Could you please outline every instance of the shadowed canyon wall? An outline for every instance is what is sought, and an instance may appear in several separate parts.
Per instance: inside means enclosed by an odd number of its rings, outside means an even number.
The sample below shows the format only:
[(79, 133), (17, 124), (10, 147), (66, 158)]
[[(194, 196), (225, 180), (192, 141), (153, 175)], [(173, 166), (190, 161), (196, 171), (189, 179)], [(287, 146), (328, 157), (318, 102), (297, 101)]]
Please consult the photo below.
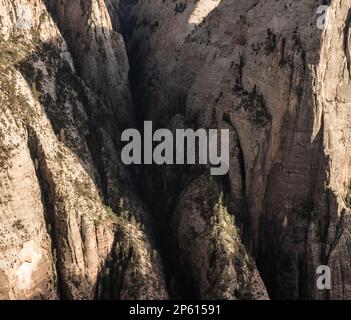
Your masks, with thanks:
[[(0, 299), (165, 299), (169, 298), (226, 299), (351, 299), (350, 148), (351, 89), (350, 50), (350, 1), (196, 0), (170, 1), (122, 0), (58, 1), (26, 0), (20, 1), (0, 0)], [(230, 129), (230, 172), (225, 177), (212, 177), (208, 166), (153, 166), (127, 167), (122, 164), (120, 134), (126, 128), (142, 128), (144, 120), (152, 120), (155, 128), (168, 128), (173, 131), (180, 128)], [(332, 291), (319, 291), (316, 286), (316, 268), (326, 264), (332, 269)], [(328, 23), (324, 30), (317, 29), (317, 8), (321, 5), (329, 5)], [(31, 12), (31, 28), (18, 28), (23, 6)]]

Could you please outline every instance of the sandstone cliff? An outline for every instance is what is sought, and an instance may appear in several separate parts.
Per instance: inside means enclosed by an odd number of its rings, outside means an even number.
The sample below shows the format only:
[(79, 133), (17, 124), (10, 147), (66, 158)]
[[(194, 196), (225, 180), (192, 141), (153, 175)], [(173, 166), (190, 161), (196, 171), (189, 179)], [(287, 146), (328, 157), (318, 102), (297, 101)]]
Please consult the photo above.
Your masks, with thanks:
[[(231, 0), (92, 0), (86, 1), (0, 0), (0, 299), (156, 299), (177, 298), (216, 299), (312, 299), (351, 299), (350, 215), (351, 211), (350, 88), (350, 0), (319, 1)], [(207, 166), (125, 167), (120, 160), (120, 133), (125, 128), (142, 126), (143, 120), (153, 120), (154, 127), (179, 128), (224, 128), (230, 130), (230, 173), (224, 177), (211, 177)], [(332, 291), (319, 291), (316, 286), (316, 267), (327, 264), (332, 269)], [(317, 7), (323, 4), (329, 6), (328, 25), (322, 30), (317, 28)]]
[[(118, 129), (113, 120), (108, 127), (105, 121), (112, 114), (117, 117), (116, 109), (108, 92), (107, 87), (124, 96), (125, 91), (128, 66), (123, 45), (117, 46), (121, 36), (112, 30), (111, 22), (103, 2), (93, 1), (94, 7), (90, 13), (99, 25), (108, 25), (112, 37), (95, 42), (95, 56), (86, 56), (90, 69), (82, 70), (80, 53), (69, 47), (65, 39), (66, 33), (60, 30), (51, 17), (51, 7), (40, 1), (2, 1), (0, 5), (1, 23), (1, 202), (0, 298), (23, 299), (33, 298), (48, 299), (66, 298), (71, 299), (116, 298), (167, 298), (161, 263), (152, 238), (146, 211), (129, 189), (127, 173), (117, 173), (118, 162), (110, 158), (117, 154), (114, 138)], [(87, 29), (86, 42), (94, 29), (83, 13), (83, 8), (77, 6), (68, 11), (76, 18), (77, 28)], [(23, 4), (33, 17), (30, 28), (19, 28), (20, 11)], [(113, 75), (120, 70), (120, 79), (102, 73), (101, 78), (92, 72), (115, 67)], [(108, 61), (104, 60), (104, 49), (117, 59)], [(106, 93), (100, 93), (100, 86), (106, 89)], [(67, 24), (68, 32), (72, 31)]]
[[(249, 1), (232, 0), (212, 1), (141, 1), (129, 11), (127, 45), (134, 76), (133, 90), (145, 118), (151, 118), (160, 125), (170, 127), (179, 120), (195, 128), (230, 128), (233, 134), (229, 178), (221, 184), (226, 193), (226, 202), (230, 212), (234, 213), (245, 244), (257, 261), (260, 272), (272, 298), (311, 299), (349, 299), (351, 294), (350, 245), (350, 133), (348, 124), (350, 119), (350, 42), (350, 1)], [(166, 168), (154, 187), (164, 184), (170, 188), (165, 192), (173, 197), (161, 205), (159, 210), (182, 208), (188, 192), (187, 179), (204, 174), (184, 171), (180, 174)], [(316, 267), (327, 264), (332, 269), (332, 291), (319, 291), (316, 287)], [(324, 30), (317, 29), (317, 8), (321, 5), (329, 5), (329, 20)], [(200, 204), (208, 198), (207, 185), (198, 189)], [(175, 240), (183, 244), (184, 234), (174, 234)], [(202, 238), (202, 234), (194, 232), (193, 243)], [(187, 260), (192, 259), (190, 252), (183, 252)], [(189, 208), (181, 210), (184, 215), (189, 215)], [(184, 217), (174, 216), (182, 222)]]

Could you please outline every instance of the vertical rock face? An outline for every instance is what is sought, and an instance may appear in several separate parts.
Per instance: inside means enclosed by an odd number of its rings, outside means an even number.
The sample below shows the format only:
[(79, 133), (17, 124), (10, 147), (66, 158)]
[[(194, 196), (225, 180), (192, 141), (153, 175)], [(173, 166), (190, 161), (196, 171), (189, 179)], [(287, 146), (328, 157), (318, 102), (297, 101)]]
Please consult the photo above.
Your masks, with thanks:
[[(167, 298), (162, 270), (162, 266), (151, 236), (147, 213), (128, 187), (128, 174), (117, 173), (118, 160), (109, 159), (109, 155), (117, 154), (117, 147), (111, 142), (118, 128), (114, 122), (109, 126), (104, 126), (104, 119), (116, 112), (107, 91), (103, 95), (99, 90), (105, 80), (113, 87), (117, 80), (106, 75), (106, 79), (96, 79), (99, 75), (82, 70), (78, 75), (77, 57), (66, 43), (43, 1), (4, 1), (0, 2), (1, 24), (1, 114), (0, 131), (1, 135), (0, 244), (0, 299), (43, 299), (144, 298)], [(98, 40), (94, 50), (118, 55), (119, 49), (123, 57), (115, 71), (122, 70), (119, 80), (125, 84), (128, 67), (122, 45), (115, 51), (111, 46), (118, 46), (117, 35)], [(101, 59), (94, 68), (98, 70), (113, 68), (109, 62)], [(73, 16), (85, 18), (77, 5), (69, 11)], [(106, 8), (105, 17), (96, 16), (98, 24), (109, 23)], [(102, 2), (90, 1), (94, 8), (90, 14), (100, 14), (95, 6), (103, 6)], [(21, 28), (23, 7), (30, 23)], [(84, 21), (77, 22), (79, 28), (84, 29)], [(113, 89), (124, 95), (123, 90)]]
[[(350, 172), (349, 104), (350, 96), (349, 57), (350, 53), (349, 36), (349, 1), (330, 1), (327, 27), (323, 30), (317, 29), (317, 8), (326, 2), (254, 1), (140, 1), (129, 12), (129, 35), (127, 42), (133, 74), (133, 90), (145, 118), (152, 119), (160, 126), (171, 127), (179, 120), (195, 128), (230, 128), (233, 134), (231, 163), (228, 181), (220, 183), (226, 192), (228, 211), (235, 214), (245, 244), (256, 259), (263, 278), (272, 298), (313, 299), (349, 299), (351, 294), (350, 245), (350, 219), (349, 198)], [(187, 196), (187, 180), (204, 175), (200, 172), (175, 172), (169, 169), (156, 170), (157, 184), (169, 186), (165, 194), (173, 195), (159, 207), (159, 211), (169, 209), (189, 215), (189, 208), (183, 209)], [(316, 289), (316, 267), (327, 264), (332, 272), (332, 290), (327, 292)], [(178, 232), (174, 236), (176, 243), (181, 243), (181, 256), (186, 260), (191, 260), (191, 250), (184, 248), (188, 236)], [(198, 184), (199, 205), (207, 198), (206, 185)], [(194, 232), (190, 249), (202, 236), (201, 232)], [(203, 282), (193, 277), (196, 289), (201, 291)], [(174, 217), (181, 224), (184, 218), (181, 214)], [(194, 229), (202, 230), (202, 222), (198, 221)], [(145, 178), (145, 185), (153, 184), (149, 178)]]
[[(87, 1), (69, 0), (0, 0), (0, 299), (165, 299), (170, 297), (200, 299), (268, 299), (268, 295), (275, 299), (351, 299), (351, 218), (351, 133), (350, 0), (321, 1), (191, 0), (93, 0)], [(211, 177), (208, 166), (180, 166), (128, 168), (120, 160), (120, 134), (124, 128), (141, 126), (143, 120), (153, 120), (154, 127), (230, 129), (230, 171), (226, 177)], [(327, 264), (332, 270), (332, 291), (319, 291), (316, 286), (316, 268)], [(327, 24), (323, 30), (317, 28), (317, 8), (323, 4), (329, 7)]]
[(104, 0), (88, 1), (68, 1), (48, 1), (48, 6), (53, 14), (64, 37), (72, 53), (79, 75), (92, 87), (106, 98), (108, 104), (110, 104), (116, 119), (117, 123), (126, 126), (132, 125), (134, 117), (130, 96), (128, 77), (129, 66), (122, 35), (113, 29), (112, 22), (118, 25), (118, 13), (110, 6), (111, 18)]

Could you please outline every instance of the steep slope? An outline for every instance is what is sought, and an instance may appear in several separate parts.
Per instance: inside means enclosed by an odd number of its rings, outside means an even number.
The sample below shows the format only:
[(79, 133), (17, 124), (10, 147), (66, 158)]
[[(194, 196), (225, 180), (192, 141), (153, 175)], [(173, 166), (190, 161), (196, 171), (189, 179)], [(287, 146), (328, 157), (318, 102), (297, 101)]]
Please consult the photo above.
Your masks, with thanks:
[[(133, 95), (142, 119), (151, 119), (159, 126), (172, 128), (184, 125), (195, 128), (230, 128), (232, 133), (230, 177), (219, 183), (229, 212), (234, 213), (244, 242), (257, 260), (259, 269), (272, 298), (313, 299), (351, 299), (350, 238), (350, 129), (348, 124), (350, 120), (349, 15), (350, 1), (242, 1), (238, 0), (206, 1), (140, 1), (132, 7), (125, 1), (129, 14), (124, 23), (132, 73)], [(164, 220), (165, 230), (160, 237), (170, 239), (186, 263), (181, 266), (181, 274), (189, 274), (189, 268), (196, 271), (198, 258), (191, 253), (199, 249), (203, 257), (210, 256), (210, 250), (204, 253), (200, 248), (203, 222), (199, 220), (193, 221), (193, 231), (190, 244), (189, 233), (174, 232), (174, 221), (183, 226), (189, 226), (189, 208), (183, 205), (192, 194), (201, 208), (208, 198), (208, 183), (190, 184), (197, 179), (206, 179), (207, 170), (162, 168), (145, 168), (143, 193), (149, 204), (159, 202), (155, 213), (171, 212)], [(332, 291), (321, 291), (316, 288), (317, 266), (326, 264), (332, 269)], [(318, 5), (329, 5), (329, 22), (324, 30), (317, 29)], [(203, 281), (192, 275), (194, 295), (204, 296)], [(211, 206), (199, 210), (213, 216)]]
[[(228, 192), (227, 181), (212, 180), (206, 167), (196, 167), (178, 168), (169, 166), (161, 168), (145, 167), (142, 176), (144, 183), (140, 190), (145, 201), (151, 207), (157, 220), (161, 222), (158, 232), (168, 276), (173, 290), (182, 297), (209, 299), (215, 298), (222, 299), (250, 298), (259, 299), (268, 297), (266, 290), (256, 269), (255, 262), (248, 256), (239, 236), (234, 235), (240, 225), (232, 222), (234, 212)], [(193, 76), (196, 77), (197, 68), (206, 62), (205, 55), (188, 51), (184, 52), (182, 64), (178, 61), (180, 47), (197, 28), (196, 23), (202, 24), (205, 17), (220, 3), (216, 1), (206, 1), (190, 2), (183, 6), (181, 2), (157, 1), (151, 3), (140, 1), (134, 6), (122, 1), (121, 5), (127, 14), (122, 22), (126, 34), (131, 68), (131, 82), (139, 120), (153, 120), (155, 127), (168, 127), (172, 129), (189, 127), (216, 128), (219, 124), (212, 122), (199, 124), (201, 120), (214, 114), (209, 108), (188, 117), (185, 114), (188, 90)], [(202, 96), (205, 92), (211, 95), (213, 83), (220, 80), (205, 72), (198, 76), (198, 84), (203, 86), (196, 89), (195, 95)], [(224, 214), (224, 221), (217, 218), (216, 209), (223, 191), (224, 193), (223, 211), (228, 213)], [(235, 142), (231, 147), (232, 156), (239, 159), (241, 155), (240, 145)], [(172, 71), (178, 64), (185, 68), (177, 73)], [(242, 195), (237, 184), (238, 202), (242, 203)], [(220, 128), (229, 128), (224, 121), (219, 121)], [(232, 174), (233, 179), (241, 178), (234, 170)], [(236, 135), (235, 129), (230, 131), (234, 142)], [(236, 168), (240, 168), (240, 164), (235, 163)], [(205, 49), (198, 46), (199, 51)]]
[[(1, 18), (1, 134), (0, 245), (0, 298), (22, 299), (37, 298), (43, 299), (142, 298), (167, 298), (162, 271), (162, 266), (153, 243), (146, 212), (128, 187), (128, 173), (117, 173), (118, 160), (110, 157), (118, 152), (113, 142), (117, 129), (114, 123), (103, 127), (108, 116), (116, 113), (114, 106), (109, 104), (109, 92), (102, 94), (97, 83), (90, 82), (89, 74), (82, 74), (83, 80), (76, 72), (76, 60), (72, 58), (69, 48), (42, 1), (38, 0), (16, 2), (4, 0), (0, 4)], [(79, 7), (75, 7), (69, 12), (83, 21), (76, 22), (82, 27), (85, 17)], [(104, 48), (110, 48), (109, 39), (96, 44), (96, 50), (102, 53)], [(117, 68), (127, 74), (128, 66), (122, 58)], [(114, 67), (101, 61), (97, 68), (106, 69)], [(23, 9), (30, 23), (23, 25)], [(107, 77), (106, 81), (112, 86), (114, 80)], [(119, 81), (126, 82), (123, 75)], [(123, 95), (123, 89), (117, 92)]]
[[(351, 299), (350, 222), (351, 177), (350, 168), (350, 20), (351, 0), (314, 1), (236, 0), (69, 0), (0, 0), (0, 299), (161, 299), (170, 298), (215, 299), (268, 299), (268, 295), (276, 299)], [(211, 177), (208, 166), (147, 166), (132, 168), (124, 166), (120, 161), (121, 131), (126, 128), (142, 126), (143, 120), (152, 120), (155, 127), (230, 129), (230, 173), (224, 177)], [(332, 291), (319, 291), (316, 286), (316, 268), (325, 263), (332, 269)], [(318, 5), (329, 5), (328, 25), (323, 30), (317, 29)]]
[(128, 72), (129, 68), (128, 58), (125, 50), (124, 41), (122, 35), (113, 29), (112, 22), (118, 25), (118, 19), (117, 12), (112, 12), (111, 19), (104, 0), (88, 1), (70, 1), (47, 1), (50, 10), (57, 21), (59, 28), (69, 47), (75, 61), (75, 65), (80, 76), (85, 80), (87, 84), (98, 92), (107, 100), (106, 103), (110, 104), (115, 118), (118, 124), (129, 127), (133, 124), (134, 114), (130, 97)]
[[(185, 273), (164, 273), (155, 239), (160, 241), (158, 227), (163, 228), (157, 221), (159, 215), (148, 211), (140, 200), (134, 184), (134, 173), (120, 163), (120, 133), (123, 128), (133, 126), (144, 116), (142, 112), (135, 113), (131, 100), (128, 74), (129, 64), (121, 32), (120, 16), (125, 17), (127, 9), (119, 6), (118, 1), (5, 1), (1, 3), (1, 163), (1, 215), (0, 298), (77, 299), (154, 299), (167, 298), (165, 275), (171, 296), (214, 298), (266, 298), (267, 294), (252, 260), (247, 256), (233, 221), (222, 204), (221, 187), (215, 182), (207, 181), (217, 190), (205, 208), (205, 214), (210, 205), (213, 214), (203, 220), (207, 251), (200, 255), (196, 267), (190, 266), (190, 272), (196, 280), (197, 291), (186, 293), (182, 284), (175, 283), (172, 278), (178, 281)], [(175, 250), (174, 259), (187, 266), (187, 247), (179, 243), (179, 251)], [(175, 218), (179, 233), (187, 233), (193, 222)], [(185, 217), (188, 205), (185, 200), (179, 206), (176, 217)], [(202, 209), (197, 207), (190, 211), (200, 219)], [(221, 279), (221, 267), (228, 270)], [(207, 260), (205, 269), (198, 263)], [(215, 257), (208, 261), (210, 250)], [(162, 255), (163, 260), (169, 263), (167, 256)], [(199, 241), (194, 248), (202, 245)], [(218, 228), (221, 223), (225, 229)]]

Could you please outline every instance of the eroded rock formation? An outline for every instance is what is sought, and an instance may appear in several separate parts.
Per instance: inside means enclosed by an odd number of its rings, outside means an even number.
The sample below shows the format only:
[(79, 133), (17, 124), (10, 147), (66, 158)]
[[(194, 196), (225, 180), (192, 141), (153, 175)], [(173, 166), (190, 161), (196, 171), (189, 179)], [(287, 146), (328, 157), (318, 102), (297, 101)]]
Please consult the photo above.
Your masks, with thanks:
[[(256, 258), (261, 275), (272, 298), (311, 299), (348, 299), (351, 293), (350, 262), (350, 210), (349, 206), (350, 178), (350, 133), (348, 125), (350, 119), (349, 34), (350, 1), (230, 1), (200, 1), (140, 1), (130, 10), (126, 26), (133, 87), (137, 109), (142, 111), (145, 118), (154, 120), (160, 126), (173, 128), (175, 123), (196, 128), (230, 128), (232, 133), (231, 161), (229, 177), (221, 184), (226, 196), (228, 211), (234, 214), (245, 244), (252, 255)], [(170, 214), (182, 223), (182, 215), (189, 216), (189, 208), (181, 210), (190, 188), (187, 182), (195, 177), (206, 179), (207, 172), (178, 171), (168, 168), (155, 171), (152, 183), (146, 175), (145, 185), (166, 186), (167, 199), (158, 210), (161, 214), (165, 208), (183, 212), (179, 215)], [(332, 291), (321, 291), (316, 288), (316, 267), (327, 264), (332, 270)], [(323, 31), (316, 27), (319, 17), (317, 8), (321, 5), (329, 5), (327, 24)], [(197, 191), (199, 204), (208, 199), (208, 191), (204, 185)], [(176, 233), (174, 237), (181, 247), (188, 235)], [(193, 232), (192, 246), (203, 237), (202, 232)], [(185, 257), (195, 265), (198, 258), (187, 252)], [(195, 290), (202, 290), (195, 277)], [(145, 198), (150, 199), (152, 195), (147, 193)]]
[[(42, 0), (0, 1), (0, 299), (165, 299), (170, 298), (223, 299), (268, 299), (268, 295), (275, 299), (351, 299), (350, 152), (350, 0), (319, 1), (197, 0), (134, 0), (46, 1)], [(212, 177), (207, 166), (144, 166), (136, 168), (123, 166), (120, 159), (120, 133), (125, 128), (142, 126), (143, 120), (153, 120), (154, 127), (179, 128), (230, 128), (230, 173), (224, 177)], [(319, 291), (316, 286), (316, 267), (328, 264), (332, 271), (332, 291)], [(317, 8), (321, 5), (329, 5), (328, 23), (324, 30), (317, 29)], [(23, 24), (23, 7), (30, 23)]]
[[(147, 211), (130, 189), (127, 172), (118, 169), (118, 146), (115, 142), (119, 126), (112, 120), (125, 115), (116, 113), (115, 101), (108, 91), (124, 96), (128, 66), (123, 46), (117, 47), (121, 36), (112, 30), (110, 18), (102, 1), (92, 1), (94, 10), (89, 12), (96, 20), (85, 17), (86, 10), (78, 5), (84, 3), (77, 0), (69, 12), (78, 30), (88, 29), (86, 39), (94, 48), (81, 66), (81, 53), (69, 47), (65, 38), (74, 29), (69, 23), (63, 31), (56, 25), (51, 16), (52, 7), (41, 1), (2, 1), (0, 5), (1, 21), (1, 213), (0, 298), (23, 299), (35, 298), (48, 299), (64, 298), (73, 299), (114, 298), (167, 298), (161, 262), (153, 241)], [(18, 28), (19, 14), (23, 4), (33, 17), (31, 28)], [(96, 34), (110, 30), (110, 35), (93, 43), (89, 37), (94, 36), (95, 24), (108, 26), (104, 31), (98, 29)], [(122, 75), (118, 80), (123, 83), (119, 91), (117, 80), (119, 70)], [(109, 52), (114, 54), (108, 62), (105, 55)], [(121, 54), (123, 59), (111, 59)]]

